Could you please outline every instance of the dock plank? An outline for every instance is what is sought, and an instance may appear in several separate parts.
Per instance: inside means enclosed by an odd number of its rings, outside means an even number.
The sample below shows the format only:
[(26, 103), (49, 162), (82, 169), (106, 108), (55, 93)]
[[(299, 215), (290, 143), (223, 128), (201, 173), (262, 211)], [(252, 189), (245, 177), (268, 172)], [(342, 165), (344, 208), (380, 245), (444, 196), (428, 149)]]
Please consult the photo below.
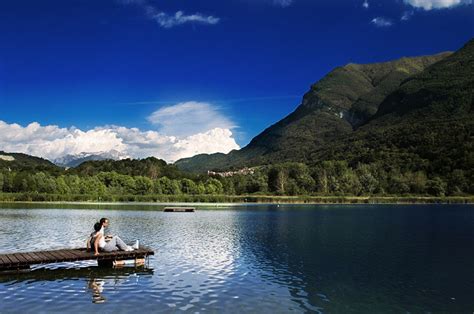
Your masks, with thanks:
[[(65, 252), (69, 257), (73, 259), (77, 259), (84, 258), (86, 254), (86, 253), (77, 251), (78, 250), (75, 250), (69, 249), (65, 251)], [(89, 255), (91, 253), (87, 253)]]
[(28, 259), (24, 257), (21, 253), (15, 253), (13, 254), (15, 257), (19, 262), (20, 263), (24, 264), (25, 263), (27, 264), (28, 263)]
[(44, 260), (48, 262), (48, 263), (52, 263), (54, 262), (56, 258), (49, 253), (49, 251), (42, 251), (44, 252), (39, 252), (40, 255), (43, 256)]
[(154, 255), (154, 251), (144, 247), (141, 247), (140, 249), (132, 251), (124, 251), (102, 252), (97, 256), (83, 248), (54, 250), (27, 252), (18, 252), (7, 254), (0, 254), (0, 270), (5, 269), (7, 270), (12, 268), (29, 266), (35, 264), (44, 264), (62, 262), (68, 262), (88, 260), (107, 261), (133, 259), (146, 257), (150, 255)]
[(66, 261), (64, 262), (71, 260), (71, 256), (67, 254), (66, 254), (64, 250), (59, 250), (53, 253), (55, 254), (53, 255), (58, 256), (64, 260), (62, 261)]
[(46, 253), (51, 256), (54, 261), (58, 262), (63, 260), (63, 257), (59, 255), (57, 251), (47, 251)]
[(25, 253), (29, 258), (30, 263), (34, 263), (38, 261), (41, 261), (41, 258), (40, 258), (33, 253), (31, 252), (27, 253)]
[(48, 257), (44, 255), (40, 252), (30, 252), (30, 254), (36, 257), (38, 261), (45, 261), (43, 260), (48, 259)]
[(0, 255), (0, 263), (5, 265), (10, 264), (10, 262), (8, 258), (6, 258), (8, 257), (4, 255)]
[(19, 263), (18, 259), (12, 254), (8, 254), (10, 255), (7, 255), (7, 258), (10, 260), (11, 264), (19, 264)]

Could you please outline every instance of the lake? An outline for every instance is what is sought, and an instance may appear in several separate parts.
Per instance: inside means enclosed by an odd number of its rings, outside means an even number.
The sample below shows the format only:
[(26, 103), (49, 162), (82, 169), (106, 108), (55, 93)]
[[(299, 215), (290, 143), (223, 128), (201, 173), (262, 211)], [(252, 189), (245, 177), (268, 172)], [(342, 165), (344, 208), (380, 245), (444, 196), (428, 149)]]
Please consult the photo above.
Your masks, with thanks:
[(0, 313), (42, 313), (61, 312), (82, 313), (96, 311), (107, 313), (131, 312), (139, 310), (143, 312), (280, 313), (322, 312), (327, 313), (474, 312), (474, 205), (259, 205), (217, 208), (200, 206), (195, 213), (166, 213), (159, 211), (157, 206), (139, 205), (90, 205), (86, 208), (76, 205), (63, 206), (46, 204), (32, 205), (0, 204), (0, 253), (75, 247), (82, 247), (95, 222), (102, 217), (110, 218), (109, 233), (115, 234), (130, 243), (139, 238), (141, 244), (152, 248), (156, 251), (145, 268), (101, 269), (93, 262), (64, 263), (33, 267), (28, 273), (0, 275)]

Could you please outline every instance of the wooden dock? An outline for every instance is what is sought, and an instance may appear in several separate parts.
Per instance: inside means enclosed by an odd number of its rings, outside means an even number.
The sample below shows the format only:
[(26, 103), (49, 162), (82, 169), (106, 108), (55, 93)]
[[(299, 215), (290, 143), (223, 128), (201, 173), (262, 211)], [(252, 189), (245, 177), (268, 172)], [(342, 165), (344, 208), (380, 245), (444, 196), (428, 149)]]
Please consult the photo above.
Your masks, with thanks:
[(121, 261), (129, 260), (142, 261), (149, 255), (154, 255), (154, 251), (146, 247), (142, 247), (137, 250), (131, 251), (126, 251), (102, 252), (97, 256), (92, 252), (87, 251), (85, 248), (53, 250), (21, 253), (0, 254), (0, 271), (7, 270), (13, 270), (28, 269), (31, 265), (81, 261), (90, 260), (97, 260), (99, 266), (110, 267), (121, 264)]
[(163, 211), (166, 212), (193, 212), (195, 211), (195, 207), (165, 207)]

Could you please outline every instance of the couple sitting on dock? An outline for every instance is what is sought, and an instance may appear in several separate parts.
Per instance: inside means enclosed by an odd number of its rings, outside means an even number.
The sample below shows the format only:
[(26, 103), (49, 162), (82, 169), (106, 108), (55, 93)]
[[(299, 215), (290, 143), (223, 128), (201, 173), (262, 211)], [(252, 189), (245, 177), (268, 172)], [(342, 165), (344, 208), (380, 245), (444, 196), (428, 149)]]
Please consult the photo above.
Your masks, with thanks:
[(101, 218), (99, 222), (95, 223), (94, 228), (95, 232), (92, 232), (87, 242), (87, 248), (94, 251), (94, 255), (99, 255), (99, 251), (109, 252), (118, 251), (131, 251), (135, 250), (139, 248), (139, 243), (137, 239), (136, 243), (132, 246), (127, 245), (120, 237), (116, 236), (109, 235), (105, 235), (105, 228), (107, 228), (109, 224), (109, 220), (106, 218)]

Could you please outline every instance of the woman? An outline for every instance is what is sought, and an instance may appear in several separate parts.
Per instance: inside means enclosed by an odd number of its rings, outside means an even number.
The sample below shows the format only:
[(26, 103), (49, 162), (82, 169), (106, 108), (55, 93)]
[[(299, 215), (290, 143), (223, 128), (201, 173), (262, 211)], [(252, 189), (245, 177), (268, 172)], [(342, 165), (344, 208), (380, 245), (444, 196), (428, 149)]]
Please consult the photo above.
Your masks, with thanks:
[(94, 249), (94, 255), (99, 255), (99, 249), (105, 252), (111, 252), (119, 250), (126, 251), (132, 251), (139, 248), (137, 242), (133, 247), (128, 245), (121, 239), (117, 236), (110, 237), (110, 240), (106, 241), (103, 232), (101, 232), (103, 226), (99, 223), (95, 223), (94, 228), (95, 232), (91, 236), (91, 245)]

